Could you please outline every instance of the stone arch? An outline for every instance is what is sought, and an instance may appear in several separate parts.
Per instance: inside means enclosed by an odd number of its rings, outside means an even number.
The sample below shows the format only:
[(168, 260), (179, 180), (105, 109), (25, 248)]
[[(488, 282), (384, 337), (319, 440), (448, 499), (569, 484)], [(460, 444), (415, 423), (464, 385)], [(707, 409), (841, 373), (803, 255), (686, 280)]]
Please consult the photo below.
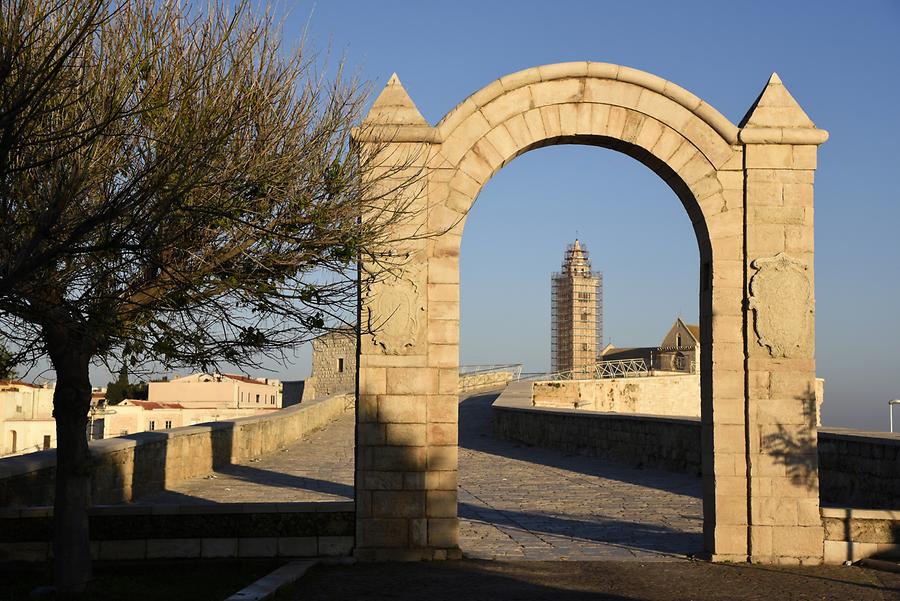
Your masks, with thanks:
[[(540, 146), (574, 143), (602, 146), (628, 154), (654, 170), (676, 193), (691, 218), (700, 251), (701, 385), (705, 544), (713, 559), (768, 561), (822, 560), (822, 533), (815, 476), (815, 436), (804, 416), (802, 396), (815, 377), (811, 327), (796, 327), (809, 311), (812, 295), (793, 304), (771, 291), (772, 281), (793, 284), (806, 276), (812, 290), (812, 182), (816, 145), (825, 140), (774, 74), (739, 128), (702, 100), (676, 85), (648, 73), (605, 63), (578, 62), (537, 67), (502, 77), (470, 96), (433, 127), (424, 120), (394, 74), (374, 105), (356, 140), (388, 142), (398, 156), (420, 156), (425, 177), (421, 223), (434, 237), (413, 243), (406, 273), (365, 293), (359, 319), (388, 314), (399, 307), (405, 317), (360, 340), (357, 489), (357, 554), (362, 558), (440, 558), (458, 554), (456, 504), (456, 389), (459, 324), (459, 250), (466, 214), (488, 179), (516, 156)], [(761, 322), (767, 333), (791, 337), (790, 349), (800, 348), (798, 363), (790, 365), (757, 332)], [(791, 466), (804, 474), (790, 474), (784, 455), (771, 449), (775, 430), (792, 450)], [(757, 294), (759, 304), (751, 298), (754, 280), (770, 291)]]

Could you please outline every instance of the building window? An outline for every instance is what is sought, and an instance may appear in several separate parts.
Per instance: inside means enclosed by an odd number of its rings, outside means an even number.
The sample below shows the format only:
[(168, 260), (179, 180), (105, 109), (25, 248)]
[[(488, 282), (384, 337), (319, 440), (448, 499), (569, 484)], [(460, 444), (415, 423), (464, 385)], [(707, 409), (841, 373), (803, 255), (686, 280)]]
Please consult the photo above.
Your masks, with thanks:
[(150, 420), (149, 422), (148, 429), (150, 431), (152, 431), (156, 429), (156, 425), (154, 420)]
[(169, 429), (172, 428), (172, 421), (170, 420), (166, 420), (165, 423), (165, 429)]
[(582, 351), (587, 351), (589, 350), (589, 346), (588, 343), (582, 343)]
[(275, 395), (271, 395), (271, 404), (275, 405)]
[(44, 435), (43, 438), (43, 449), (45, 450), (50, 449), (51, 441), (51, 436), (49, 435)]
[(337, 361), (337, 371), (341, 374), (344, 370), (344, 358), (338, 358)]
[(260, 395), (258, 394), (256, 394), (256, 403), (258, 404), (260, 401)]
[(582, 315), (582, 321), (589, 321), (590, 319), (590, 313), (588, 312), (583, 312)]
[(674, 361), (674, 365), (677, 370), (684, 370), (686, 363), (685, 356), (681, 353), (677, 353)]
[(677, 335), (676, 333), (676, 345), (677, 347), (681, 347), (682, 345), (682, 336), (679, 332)]

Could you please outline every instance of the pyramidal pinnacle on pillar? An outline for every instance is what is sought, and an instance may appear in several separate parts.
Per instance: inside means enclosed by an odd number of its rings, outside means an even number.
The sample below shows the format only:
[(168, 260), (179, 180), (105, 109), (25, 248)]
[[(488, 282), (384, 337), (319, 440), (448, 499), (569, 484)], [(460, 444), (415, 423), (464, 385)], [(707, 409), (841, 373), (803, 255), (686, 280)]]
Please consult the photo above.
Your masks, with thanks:
[(419, 111), (400, 81), (396, 73), (393, 73), (384, 88), (376, 99), (363, 122), (372, 125), (392, 125), (401, 126), (405, 125), (430, 126)]
[(814, 129), (816, 126), (800, 106), (784, 85), (777, 73), (773, 73), (761, 93), (740, 123), (740, 128), (749, 127)]

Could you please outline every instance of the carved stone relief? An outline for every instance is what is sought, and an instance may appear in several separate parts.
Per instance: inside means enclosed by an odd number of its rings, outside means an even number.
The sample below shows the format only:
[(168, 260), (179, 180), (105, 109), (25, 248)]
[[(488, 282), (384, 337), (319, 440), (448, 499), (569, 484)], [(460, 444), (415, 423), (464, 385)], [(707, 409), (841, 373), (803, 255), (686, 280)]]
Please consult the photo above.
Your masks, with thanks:
[(757, 270), (750, 281), (750, 293), (749, 306), (754, 314), (754, 327), (758, 344), (766, 348), (772, 357), (790, 357), (811, 355), (811, 337), (814, 315), (814, 302), (808, 268), (805, 264), (783, 253), (779, 253), (775, 257), (758, 259), (751, 263), (751, 267)]
[(423, 265), (417, 264), (398, 268), (370, 287), (366, 294), (366, 302), (369, 332), (375, 345), (381, 347), (386, 354), (393, 355), (403, 354), (416, 345), (421, 321), (424, 317), (426, 309), (422, 284)]

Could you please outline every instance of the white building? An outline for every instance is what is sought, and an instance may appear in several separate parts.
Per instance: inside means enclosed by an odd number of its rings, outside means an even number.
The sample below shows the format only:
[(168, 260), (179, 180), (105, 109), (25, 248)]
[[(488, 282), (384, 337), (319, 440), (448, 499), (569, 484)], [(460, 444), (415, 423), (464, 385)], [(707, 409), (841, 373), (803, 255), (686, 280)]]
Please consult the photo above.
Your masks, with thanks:
[(165, 381), (149, 382), (148, 401), (161, 403), (180, 403), (186, 408), (278, 409), (282, 407), (282, 393), (280, 380), (261, 378), (251, 378), (243, 375), (198, 373)]
[(0, 449), (0, 456), (27, 453), (56, 447), (56, 434), (55, 421), (52, 415), (54, 387), (50, 384), (40, 385), (14, 380), (0, 380)]
[(104, 424), (103, 431), (106, 438), (146, 431), (160, 430), (252, 415), (280, 409), (283, 407), (281, 381), (272, 379), (256, 379), (241, 375), (197, 373), (167, 381), (149, 382), (147, 401), (128, 399), (117, 405), (107, 407), (103, 416)]

